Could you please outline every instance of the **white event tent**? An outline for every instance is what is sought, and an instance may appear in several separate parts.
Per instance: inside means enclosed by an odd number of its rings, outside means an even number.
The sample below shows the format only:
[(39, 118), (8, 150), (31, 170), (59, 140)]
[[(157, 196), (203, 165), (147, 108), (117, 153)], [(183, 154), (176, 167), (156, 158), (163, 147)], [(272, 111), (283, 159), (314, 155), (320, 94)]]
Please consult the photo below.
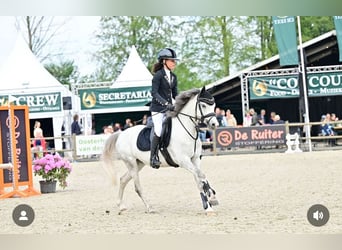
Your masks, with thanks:
[[(71, 97), (73, 108), (79, 107), (79, 98), (75, 96), (53, 76), (48, 72), (31, 51), (20, 34), (18, 36), (16, 42), (12, 51), (0, 69), (0, 105), (3, 105), (9, 96), (13, 97), (16, 105), (25, 104), (29, 106), (29, 119), (51, 118), (53, 125), (53, 134), (55, 137), (61, 135), (61, 129), (63, 122), (68, 122), (67, 116), (70, 116), (70, 111), (63, 111), (63, 97)], [(62, 145), (61, 140), (55, 140), (55, 149), (61, 149)], [(67, 133), (70, 126), (66, 126)], [(48, 107), (50, 103), (52, 107)]]
[(112, 84), (111, 88), (124, 88), (129, 86), (132, 87), (136, 87), (151, 86), (151, 83), (153, 76), (144, 64), (136, 49), (134, 45), (133, 45), (131, 49), (130, 54), (125, 65), (122, 70), (120, 74), (114, 83)]

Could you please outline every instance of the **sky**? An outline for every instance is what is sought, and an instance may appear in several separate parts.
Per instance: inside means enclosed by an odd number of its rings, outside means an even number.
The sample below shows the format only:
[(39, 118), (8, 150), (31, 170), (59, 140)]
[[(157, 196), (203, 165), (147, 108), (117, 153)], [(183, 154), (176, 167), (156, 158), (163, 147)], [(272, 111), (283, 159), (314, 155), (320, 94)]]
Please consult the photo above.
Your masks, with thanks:
[[(89, 74), (94, 72), (96, 67), (91, 57), (91, 53), (95, 52), (97, 48), (93, 41), (94, 33), (97, 30), (100, 18), (99, 16), (73, 16), (71, 17), (55, 17), (56, 22), (60, 22), (61, 23), (66, 20), (66, 23), (61, 28), (58, 33), (50, 44), (50, 46), (47, 50), (51, 51), (52, 54), (56, 54), (62, 52), (64, 56), (64, 58), (60, 56), (54, 56), (53, 62), (58, 62), (62, 59), (69, 59), (73, 60), (78, 67), (81, 75)], [(0, 16), (0, 69), (11, 52), (17, 36), (18, 34), (15, 27), (15, 16)]]

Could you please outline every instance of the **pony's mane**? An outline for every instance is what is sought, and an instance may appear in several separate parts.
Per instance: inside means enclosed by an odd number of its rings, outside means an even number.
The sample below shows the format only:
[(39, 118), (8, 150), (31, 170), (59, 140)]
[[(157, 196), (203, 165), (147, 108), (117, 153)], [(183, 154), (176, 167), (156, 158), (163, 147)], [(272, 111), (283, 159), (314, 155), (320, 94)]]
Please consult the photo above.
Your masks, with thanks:
[(176, 116), (188, 102), (193, 96), (195, 96), (200, 93), (200, 90), (198, 89), (192, 89), (190, 90), (184, 91), (180, 93), (180, 94), (176, 96), (175, 102), (175, 106), (174, 111), (170, 112), (169, 111), (169, 116), (173, 117)]

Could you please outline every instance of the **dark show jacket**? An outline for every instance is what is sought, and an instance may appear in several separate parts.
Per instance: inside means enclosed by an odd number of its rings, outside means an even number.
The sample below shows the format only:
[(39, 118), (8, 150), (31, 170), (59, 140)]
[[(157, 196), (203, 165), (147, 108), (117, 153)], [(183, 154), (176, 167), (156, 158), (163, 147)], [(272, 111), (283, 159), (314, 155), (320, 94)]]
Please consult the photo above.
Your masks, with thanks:
[(156, 72), (153, 77), (152, 82), (152, 100), (150, 108), (151, 113), (152, 112), (159, 112), (164, 110), (168, 106), (167, 105), (172, 103), (172, 98), (176, 97), (178, 93), (177, 84), (177, 79), (176, 75), (172, 72), (170, 72), (171, 80), (171, 84), (169, 83), (167, 75), (164, 69), (161, 69)]

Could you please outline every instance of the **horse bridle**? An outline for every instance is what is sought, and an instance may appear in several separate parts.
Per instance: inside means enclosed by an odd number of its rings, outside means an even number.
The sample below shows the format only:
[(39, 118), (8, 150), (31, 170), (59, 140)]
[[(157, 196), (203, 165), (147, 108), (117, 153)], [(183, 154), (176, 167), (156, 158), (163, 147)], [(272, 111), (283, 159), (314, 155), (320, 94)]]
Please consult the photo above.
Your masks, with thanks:
[[(199, 125), (204, 123), (204, 120), (209, 117), (210, 118), (208, 122), (210, 122), (211, 119), (217, 115), (213, 112), (209, 113), (204, 115), (201, 107), (200, 102), (203, 102), (207, 104), (211, 105), (215, 104), (215, 101), (213, 97), (209, 98), (203, 97), (202, 98), (199, 94), (196, 101), (195, 110), (195, 116), (191, 116), (191, 115), (180, 112), (178, 112), (177, 117), (178, 120), (190, 137), (196, 141), (198, 139), (199, 129)], [(195, 126), (196, 130), (196, 136), (194, 137), (184, 125), (178, 115), (180, 114), (189, 117), (189, 118)], [(200, 117), (197, 116), (197, 109), (199, 109), (200, 113)]]

